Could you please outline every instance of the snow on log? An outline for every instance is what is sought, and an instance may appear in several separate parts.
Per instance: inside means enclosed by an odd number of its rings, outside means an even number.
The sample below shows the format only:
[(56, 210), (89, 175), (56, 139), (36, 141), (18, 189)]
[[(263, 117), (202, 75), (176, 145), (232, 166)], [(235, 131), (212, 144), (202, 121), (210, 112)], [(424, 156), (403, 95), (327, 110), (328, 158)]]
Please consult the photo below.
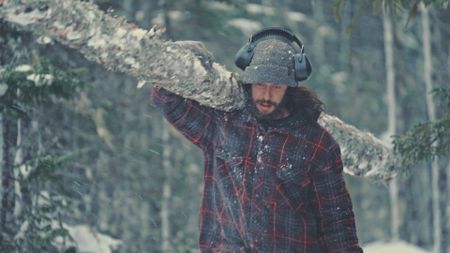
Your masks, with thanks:
[[(104, 13), (95, 4), (85, 1), (63, 0), (5, 0), (0, 2), (0, 18), (16, 26), (16, 28), (31, 31), (38, 37), (45, 36), (78, 51), (88, 59), (104, 65), (108, 70), (122, 72), (137, 78), (139, 87), (147, 83), (152, 85), (157, 84), (170, 90), (184, 97), (195, 100), (204, 105), (221, 110), (228, 111), (244, 107), (243, 93), (238, 83), (239, 77), (214, 61), (214, 57), (201, 42), (193, 41), (165, 41), (159, 38), (164, 31), (163, 27), (154, 27), (149, 30), (143, 30), (134, 25), (129, 23), (122, 17), (114, 16), (110, 13)], [(320, 120), (320, 124), (330, 131), (340, 144), (346, 172), (352, 174), (378, 180), (386, 181), (395, 175), (396, 171), (393, 166), (396, 161), (391, 149), (369, 133), (361, 131), (341, 121), (335, 117), (324, 114)]]

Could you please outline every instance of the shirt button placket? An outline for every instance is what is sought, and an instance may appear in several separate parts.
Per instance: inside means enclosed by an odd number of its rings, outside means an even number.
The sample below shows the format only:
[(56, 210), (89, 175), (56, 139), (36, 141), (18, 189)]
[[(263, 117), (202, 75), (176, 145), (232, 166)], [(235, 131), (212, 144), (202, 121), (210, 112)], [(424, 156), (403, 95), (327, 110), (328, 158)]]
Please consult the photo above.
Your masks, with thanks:
[[(252, 212), (253, 207), (253, 203), (257, 203), (259, 198), (261, 197), (261, 194), (255, 193), (253, 187), (257, 184), (257, 180), (261, 180), (262, 174), (261, 173), (263, 169), (263, 156), (264, 154), (263, 149), (264, 135), (259, 133), (256, 137), (256, 164), (252, 174), (251, 175), (251, 185), (252, 190), (251, 191), (251, 199), (255, 200), (256, 201), (251, 201), (250, 207), (249, 220), (250, 221), (256, 219), (255, 214), (256, 213)], [(249, 230), (253, 232), (253, 223), (249, 222)], [(255, 238), (250, 238), (250, 243), (253, 244), (253, 239)]]
[(258, 167), (262, 162), (262, 156), (263, 152), (262, 149), (262, 145), (264, 138), (262, 135), (258, 135), (257, 138), (258, 142), (257, 140), (257, 166), (255, 167)]

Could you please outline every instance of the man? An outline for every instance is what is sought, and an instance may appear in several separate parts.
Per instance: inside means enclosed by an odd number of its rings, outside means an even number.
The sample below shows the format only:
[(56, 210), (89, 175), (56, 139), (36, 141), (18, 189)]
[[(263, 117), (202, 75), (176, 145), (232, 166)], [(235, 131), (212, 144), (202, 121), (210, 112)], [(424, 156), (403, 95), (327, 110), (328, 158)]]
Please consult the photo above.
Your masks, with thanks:
[(299, 43), (300, 49), (294, 46), (289, 36), (290, 32), (279, 28), (269, 28), (270, 32), (257, 33), (258, 37), (237, 54), (236, 64), (243, 69), (242, 82), (248, 105), (243, 109), (230, 112), (224, 112), (201, 106), (196, 102), (176, 95), (164, 89), (155, 87), (153, 91), (153, 99), (170, 123), (193, 143), (201, 148), (204, 154), (205, 162), (203, 198), (200, 213), (200, 234), (199, 245), (202, 252), (292, 252), (315, 253), (362, 252), (358, 244), (351, 202), (342, 174), (342, 164), (339, 147), (327, 131), (316, 123), (322, 109), (322, 102), (311, 92), (303, 87), (298, 87), (298, 80), (305, 80), (311, 71), (309, 62), (303, 52), (303, 46)]

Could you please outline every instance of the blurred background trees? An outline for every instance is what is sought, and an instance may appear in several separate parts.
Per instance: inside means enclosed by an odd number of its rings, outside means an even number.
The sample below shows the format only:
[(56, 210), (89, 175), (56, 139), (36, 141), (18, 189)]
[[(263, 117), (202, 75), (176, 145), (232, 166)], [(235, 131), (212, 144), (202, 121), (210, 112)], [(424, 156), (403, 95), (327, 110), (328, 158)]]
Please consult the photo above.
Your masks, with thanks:
[[(136, 88), (137, 82), (132, 78), (107, 71), (98, 65), (87, 61), (77, 53), (41, 38), (37, 39), (0, 21), (0, 87), (2, 164), (1, 169), (0, 252), (75, 252), (84, 245), (74, 245), (63, 224), (88, 226), (92, 230), (121, 240), (114, 252), (197, 252), (198, 225), (198, 210), (201, 198), (203, 161), (200, 152), (166, 124), (150, 100), (150, 87)], [(234, 53), (247, 41), (249, 34), (267, 26), (287, 26), (300, 36), (314, 67), (312, 78), (304, 84), (315, 90), (325, 103), (328, 112), (391, 143), (395, 134), (395, 148), (409, 164), (390, 186), (347, 175), (346, 179), (353, 201), (361, 244), (400, 239), (438, 253), (449, 251), (449, 223), (450, 131), (450, 62), (448, 1), (423, 1), (426, 6), (414, 1), (369, 1), (339, 0), (335, 1), (207, 0), (96, 0), (96, 4), (115, 15), (125, 16), (128, 21), (147, 29), (156, 24), (166, 26), (165, 38), (172, 40), (198, 40), (204, 42), (219, 62), (231, 70), (238, 71), (233, 62)]]

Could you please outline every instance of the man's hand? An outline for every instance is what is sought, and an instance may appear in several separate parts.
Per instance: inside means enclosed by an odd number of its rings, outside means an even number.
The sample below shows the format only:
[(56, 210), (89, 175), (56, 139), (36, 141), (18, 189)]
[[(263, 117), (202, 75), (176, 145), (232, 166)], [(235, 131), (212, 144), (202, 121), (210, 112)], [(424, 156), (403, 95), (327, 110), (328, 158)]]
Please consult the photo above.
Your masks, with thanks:
[(200, 60), (203, 66), (207, 69), (211, 69), (213, 62), (215, 62), (215, 59), (212, 53), (208, 51), (206, 47), (202, 42), (198, 41), (176, 41), (175, 43), (179, 45), (183, 48), (187, 49), (193, 52)]

